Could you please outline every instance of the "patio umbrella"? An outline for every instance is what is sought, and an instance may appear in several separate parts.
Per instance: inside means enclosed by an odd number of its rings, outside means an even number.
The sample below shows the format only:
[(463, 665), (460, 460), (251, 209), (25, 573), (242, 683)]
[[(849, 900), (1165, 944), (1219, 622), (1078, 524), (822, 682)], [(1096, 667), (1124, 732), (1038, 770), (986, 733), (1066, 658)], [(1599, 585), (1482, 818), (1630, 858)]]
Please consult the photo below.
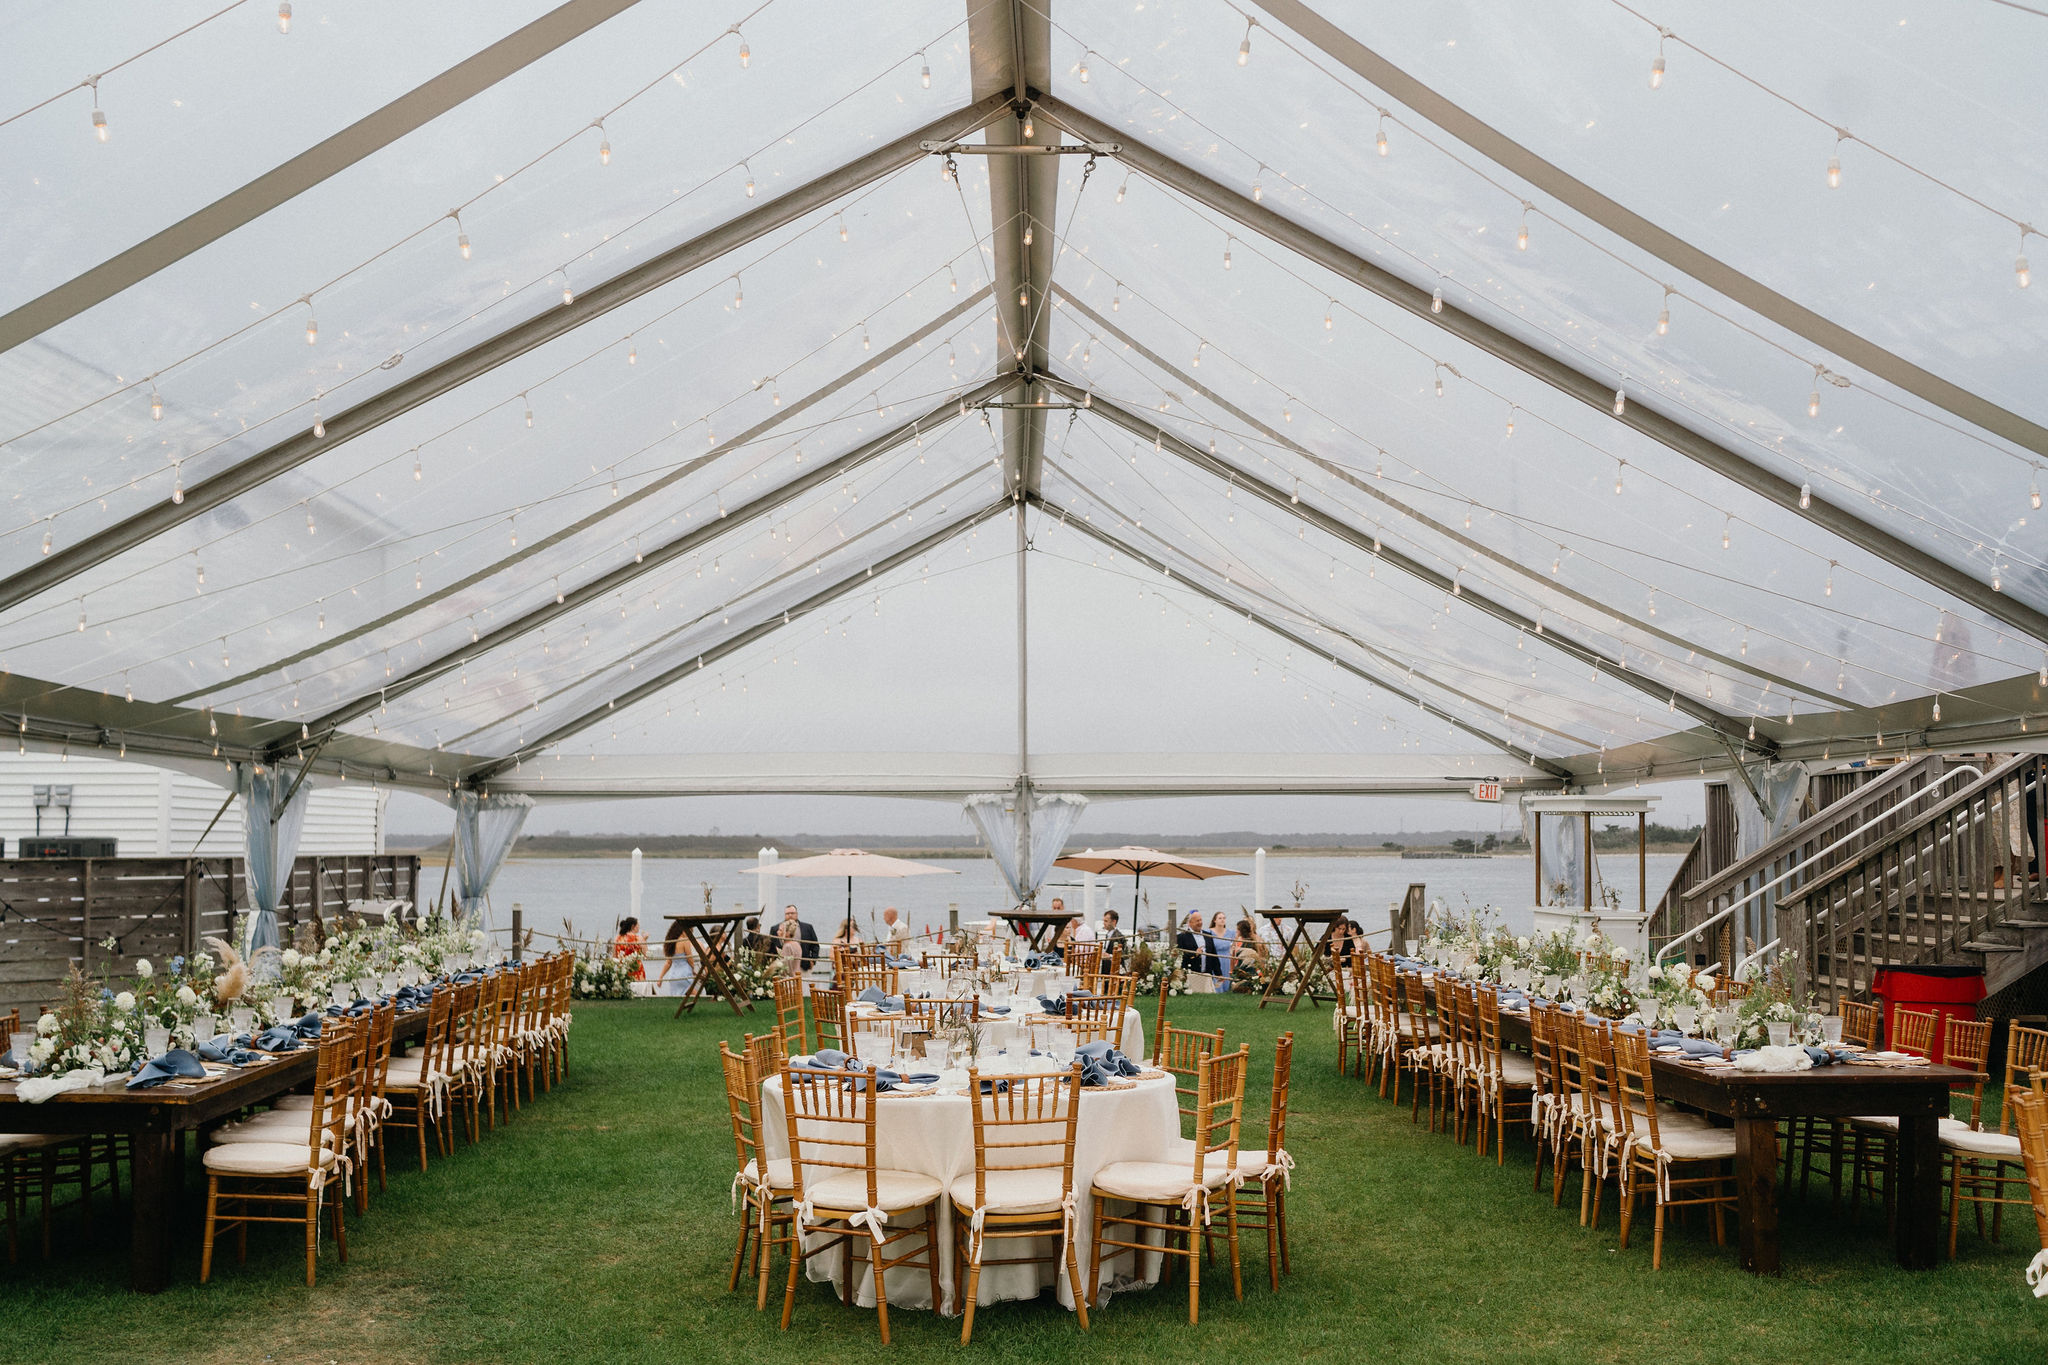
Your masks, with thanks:
[(756, 870), (789, 877), (845, 877), (847, 882), (847, 922), (852, 923), (852, 883), (856, 877), (886, 877), (893, 878), (939, 874), (957, 875), (954, 870), (854, 849), (838, 849), (831, 852), (793, 860), (764, 863)]
[(1068, 854), (1056, 860), (1053, 866), (1101, 874), (1132, 873), (1134, 877), (1133, 908), (1133, 928), (1137, 925), (1140, 880), (1147, 874), (1161, 877), (1202, 880), (1218, 877), (1244, 874), (1240, 871), (1143, 847), (1124, 847), (1099, 851), (1090, 849), (1078, 854)]

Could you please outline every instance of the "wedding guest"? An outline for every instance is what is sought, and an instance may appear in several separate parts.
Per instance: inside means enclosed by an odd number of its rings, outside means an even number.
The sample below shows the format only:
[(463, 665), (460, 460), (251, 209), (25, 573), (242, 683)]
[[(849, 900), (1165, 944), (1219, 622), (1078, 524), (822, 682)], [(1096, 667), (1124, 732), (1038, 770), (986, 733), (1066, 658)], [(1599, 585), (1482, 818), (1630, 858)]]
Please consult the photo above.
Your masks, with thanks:
[(835, 950), (842, 947), (853, 949), (864, 947), (864, 943), (853, 920), (850, 917), (842, 921), (832, 940), (832, 944)]
[(879, 942), (893, 955), (901, 955), (907, 951), (910, 935), (910, 931), (907, 920), (900, 918), (895, 906), (884, 908), (881, 916), (882, 930)]
[(802, 968), (807, 970), (817, 961), (819, 954), (819, 943), (814, 927), (800, 919), (797, 907), (792, 903), (785, 907), (782, 926), (778, 930), (778, 936), (786, 941), (793, 933), (801, 945)]
[(1230, 991), (1230, 971), (1235, 962), (1233, 943), (1234, 934), (1229, 925), (1225, 913), (1219, 910), (1212, 915), (1209, 925), (1209, 936), (1217, 958), (1217, 973), (1218, 979), (1215, 989), (1219, 994)]
[(1239, 920), (1231, 949), (1233, 974), (1247, 967), (1263, 975), (1267, 958), (1267, 947), (1259, 935), (1252, 919), (1248, 916)]
[(790, 907), (791, 917), (786, 918), (776, 931), (778, 941), (779, 971), (781, 975), (801, 975), (806, 965), (804, 954), (806, 947), (815, 948), (814, 935), (807, 946), (802, 933), (809, 927), (794, 918), (794, 907)]
[[(663, 963), (657, 986), (657, 995), (684, 995), (695, 975), (695, 960), (681, 921), (674, 921), (665, 935), (663, 943)], [(679, 961), (682, 971), (675, 971)]]
[(1127, 938), (1121, 930), (1119, 913), (1114, 910), (1106, 910), (1102, 917), (1101, 939), (1103, 943), (1105, 960), (1128, 951)]
[[(612, 943), (612, 954), (615, 958), (626, 959), (644, 955), (647, 944), (646, 936), (639, 931), (639, 921), (637, 917), (629, 916), (620, 921), (619, 929)], [(631, 980), (642, 981), (646, 980), (644, 961), (634, 964), (631, 974)]]
[[(1214, 958), (1213, 947), (1204, 929), (1202, 917), (1198, 911), (1190, 911), (1176, 938), (1176, 945), (1181, 954), (1181, 968), (1191, 977), (1198, 977), (1210, 973)], [(1200, 990), (1202, 983), (1190, 981), (1189, 990)]]

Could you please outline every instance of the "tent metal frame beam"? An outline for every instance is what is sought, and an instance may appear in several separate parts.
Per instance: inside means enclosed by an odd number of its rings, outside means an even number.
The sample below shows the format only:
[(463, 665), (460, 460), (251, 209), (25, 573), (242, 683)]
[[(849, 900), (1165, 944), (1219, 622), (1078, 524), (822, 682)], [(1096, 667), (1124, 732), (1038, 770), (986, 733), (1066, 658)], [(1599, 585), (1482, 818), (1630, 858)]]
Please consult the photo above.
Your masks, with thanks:
[(941, 315), (815, 390), (785, 404), (766, 419), (648, 483), (606, 503), (599, 511), (526, 543), (491, 564), (428, 593), (402, 607), (294, 653), (229, 678), (170, 698), (172, 703), (182, 703), (229, 689), (303, 662), (392, 625), (509, 570), (527, 559), (604, 523), (729, 454), (749, 446), (789, 420), (889, 362), (977, 308), (992, 295), (986, 285)]
[(977, 131), (1009, 108), (1008, 92), (977, 101), (577, 293), (572, 303), (550, 307), (325, 420), (324, 438), (303, 430), (186, 489), (182, 504), (163, 500), (0, 580), (1, 613), (125, 551), (190, 520), (528, 352), (827, 205), (849, 193), (924, 158), (918, 142), (929, 137)]
[(1782, 691), (1804, 694), (1817, 701), (1834, 703), (1824, 692), (1729, 657), (1688, 640), (1569, 587), (1413, 507), (1290, 438), (1201, 383), (1056, 283), (1054, 295), (1106, 336), (1114, 338), (1190, 392), (1196, 393), (1268, 440), (1307, 461), (1399, 516), (1411, 521), (1485, 559), (1505, 571), (1589, 609), (1734, 671), (1769, 680)]
[[(1418, 708), (1436, 719), (1453, 726), (1489, 746), (1568, 783), (1573, 778), (1568, 768), (1525, 750), (1519, 751), (1506, 739), (1469, 722), (1341, 656), (1268, 615), (1244, 606), (1183, 572), (1175, 576), (1165, 562), (1134, 547), (1129, 542), (1085, 520), (1071, 519), (1066, 524), (1104, 545), (1121, 552), (1247, 620), (1271, 634)], [(1059, 510), (1034, 493), (1029, 503), (1045, 514), (1056, 514)]]
[[(564, 616), (572, 614), (724, 536), (899, 447), (925, 431), (936, 431), (959, 418), (959, 400), (949, 400), (735, 508), (662, 544), (643, 551), (638, 562), (627, 562), (484, 634), (474, 642), (413, 667), (383, 685), (305, 723), (317, 737), (378, 708), (394, 696), (403, 696)], [(1005, 372), (963, 394), (968, 401), (1016, 386), (1016, 375)]]
[(480, 787), (497, 774), (597, 723), (610, 714), (659, 693), (676, 682), (814, 612), (873, 578), (912, 560), (1007, 509), (1023, 514), (1007, 493), (974, 512), (961, 517), (881, 559), (851, 570), (801, 601), (758, 622), (686, 661), (608, 699), (602, 707), (595, 707), (555, 727), (500, 758), (466, 769), (462, 778), (468, 785)]
[(0, 353), (6, 352), (112, 297), (329, 179), (635, 5), (638, 0), (569, 0), (239, 188), (81, 274), (0, 317)]
[(1257, 0), (1263, 8), (1334, 61), (1480, 154), (1608, 231), (1770, 321), (1924, 401), (2039, 455), (2048, 455), (2048, 429), (1915, 364), (1781, 294), (1603, 194), (1517, 142), (1384, 58), (1298, 0)]
[[(1459, 600), (1502, 623), (1526, 631), (1533, 638), (1578, 663), (1597, 668), (1647, 696), (1670, 701), (1675, 708), (1742, 745), (1769, 754), (1772, 745), (1747, 739), (1747, 725), (1720, 711), (1645, 678), (1603, 652), (1548, 627), (1539, 633), (1534, 620), (1478, 591), (1464, 591), (1452, 578), (1383, 543), (1376, 552), (1372, 547), (1372, 537), (1252, 473), (1196, 447), (1154, 421), (1148, 420), (1099, 395), (1092, 395), (1092, 411), (1134, 436), (1153, 436), (1164, 449), (1220, 481), (1229, 481), (1248, 490), (1281, 511), (1394, 567), (1449, 597), (1457, 585)], [(1054, 375), (1044, 381), (1077, 397), (1088, 391)]]
[[(1431, 293), (1139, 141), (1125, 137), (1119, 162), (1368, 291), (1717, 474), (2038, 641), (2048, 643), (2048, 614), (1995, 590), (1972, 575), (1814, 493), (1802, 507), (1800, 486), (1659, 412), (1640, 397), (1631, 398), (1620, 415), (1613, 414), (1614, 388), (1610, 381), (1578, 369), (1445, 300), (1440, 311), (1433, 311)], [(1116, 131), (1056, 99), (1038, 95), (1034, 105), (1048, 120), (1089, 141), (1119, 136)]]

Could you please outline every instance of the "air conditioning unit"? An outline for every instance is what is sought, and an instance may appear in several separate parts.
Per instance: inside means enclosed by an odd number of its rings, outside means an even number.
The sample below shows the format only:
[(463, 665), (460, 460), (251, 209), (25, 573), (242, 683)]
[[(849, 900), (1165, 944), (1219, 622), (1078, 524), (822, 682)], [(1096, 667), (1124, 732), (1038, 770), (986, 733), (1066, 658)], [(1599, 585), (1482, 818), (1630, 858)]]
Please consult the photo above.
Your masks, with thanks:
[(113, 838), (75, 837), (36, 837), (21, 839), (17, 856), (22, 859), (61, 859), (112, 858), (117, 856), (117, 840)]

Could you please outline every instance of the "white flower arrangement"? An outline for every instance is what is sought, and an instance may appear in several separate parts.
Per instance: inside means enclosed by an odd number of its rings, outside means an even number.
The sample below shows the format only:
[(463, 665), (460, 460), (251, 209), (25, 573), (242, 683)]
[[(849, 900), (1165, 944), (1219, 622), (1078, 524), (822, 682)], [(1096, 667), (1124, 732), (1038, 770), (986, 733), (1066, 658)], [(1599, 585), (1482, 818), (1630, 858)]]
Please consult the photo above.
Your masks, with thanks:
[(133, 1012), (136, 1006), (136, 998), (132, 992), (122, 991), (115, 996), (113, 1002), (115, 1008), (125, 1013)]
[(134, 970), (137, 977), (144, 980), (151, 978), (154, 974), (153, 964), (147, 958), (139, 958), (134, 965)]

